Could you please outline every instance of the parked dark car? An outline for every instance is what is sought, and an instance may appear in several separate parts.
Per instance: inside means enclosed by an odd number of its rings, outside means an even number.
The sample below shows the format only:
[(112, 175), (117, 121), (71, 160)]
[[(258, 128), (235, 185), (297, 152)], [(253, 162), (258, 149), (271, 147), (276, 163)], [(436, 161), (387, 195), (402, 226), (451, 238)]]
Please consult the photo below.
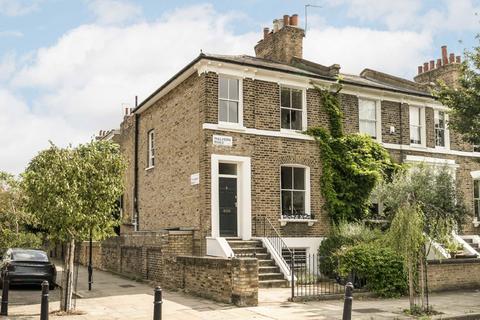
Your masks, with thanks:
[(41, 250), (31, 249), (11, 248), (6, 251), (0, 264), (0, 276), (3, 284), (3, 278), (6, 272), (8, 272), (8, 278), (11, 285), (22, 284), (40, 284), (45, 280), (49, 281), (50, 289), (54, 289), (56, 277), (56, 269), (54, 264), (50, 260), (46, 252)]

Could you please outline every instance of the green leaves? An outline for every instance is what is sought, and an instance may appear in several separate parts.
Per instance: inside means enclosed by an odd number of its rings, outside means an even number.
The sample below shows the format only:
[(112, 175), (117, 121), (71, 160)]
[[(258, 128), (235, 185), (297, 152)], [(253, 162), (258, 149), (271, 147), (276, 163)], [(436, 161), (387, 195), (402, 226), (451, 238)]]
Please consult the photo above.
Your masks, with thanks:
[[(450, 107), (450, 112), (449, 127), (463, 135), (463, 138), (470, 143), (476, 145), (480, 145), (480, 53), (480, 45), (465, 53), (465, 60), (462, 65), (459, 82), (459, 86), (454, 88), (448, 87), (443, 83), (440, 84), (440, 89), (434, 92), (443, 105)], [(477, 39), (480, 39), (480, 35), (477, 35)]]
[(337, 270), (340, 275), (345, 276), (353, 272), (359, 277), (366, 280), (368, 289), (381, 296), (388, 297), (394, 297), (399, 296), (405, 293), (407, 289), (407, 280), (402, 258), (392, 249), (383, 245), (379, 240), (371, 243), (362, 243), (341, 249), (335, 254), (339, 261)]
[(115, 202), (121, 194), (123, 189), (122, 177), (125, 165), (117, 145), (107, 141), (94, 141), (88, 144), (81, 145), (76, 148), (59, 148), (52, 144), (50, 148), (39, 153), (30, 163), (23, 176), (23, 186), (26, 196), (26, 208), (36, 216), (41, 226), (48, 232), (48, 236), (53, 240), (66, 241), (73, 239), (80, 241), (88, 238), (91, 229), (98, 240), (112, 234), (114, 226), (119, 223), (113, 219), (112, 213), (116, 208)]
[(319, 144), (322, 163), (321, 191), (325, 200), (325, 207), (334, 223), (342, 221), (358, 221), (369, 215), (370, 195), (377, 182), (389, 177), (401, 167), (393, 162), (388, 152), (379, 144), (367, 135), (353, 134), (344, 135), (342, 122), (343, 114), (340, 109), (340, 104), (337, 92), (333, 93), (315, 86), (321, 97), (321, 102), (329, 118), (330, 132), (323, 128), (317, 127), (309, 128), (305, 133), (314, 137)]

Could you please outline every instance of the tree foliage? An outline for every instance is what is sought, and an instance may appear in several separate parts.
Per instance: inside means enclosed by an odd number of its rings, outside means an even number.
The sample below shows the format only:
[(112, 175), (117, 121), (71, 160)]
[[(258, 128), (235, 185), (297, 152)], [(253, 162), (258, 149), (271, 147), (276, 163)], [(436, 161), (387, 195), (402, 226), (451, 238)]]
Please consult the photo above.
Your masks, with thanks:
[(446, 235), (450, 234), (454, 227), (458, 228), (462, 227), (469, 212), (465, 205), (463, 196), (456, 186), (451, 170), (445, 166), (436, 167), (422, 164), (411, 167), (409, 170), (396, 173), (391, 181), (382, 181), (377, 187), (374, 192), (378, 200), (384, 203), (386, 210), (385, 215), (392, 220), (399, 213), (401, 209), (406, 207), (413, 208), (418, 207), (424, 218), (423, 231), (432, 239), (438, 241), (442, 241)]
[(366, 217), (369, 213), (370, 201), (370, 195), (377, 182), (389, 176), (398, 169), (399, 165), (395, 164), (386, 150), (369, 136), (358, 134), (344, 134), (342, 124), (343, 114), (340, 108), (340, 104), (338, 95), (340, 90), (333, 92), (315, 87), (321, 97), (322, 106), (324, 107), (329, 118), (330, 131), (320, 127), (312, 127), (307, 130), (306, 134), (313, 136), (319, 144), (322, 167), (321, 190), (326, 202), (325, 207), (334, 224), (340, 221), (357, 221)]
[(23, 247), (38, 248), (41, 244), (41, 235), (33, 231), (35, 222), (32, 216), (23, 210), (23, 195), (20, 180), (10, 174), (0, 171), (0, 248), (19, 247)]
[[(449, 87), (442, 83), (440, 85), (440, 89), (435, 92), (441, 102), (450, 109), (449, 127), (454, 130), (462, 134), (463, 138), (468, 142), (475, 145), (480, 145), (480, 44), (471, 51), (466, 51), (464, 61), (461, 66), (459, 82), (457, 87)], [(480, 35), (477, 35), (477, 38), (480, 42)]]
[(52, 144), (50, 148), (39, 153), (30, 163), (23, 176), (24, 178), (23, 184), (26, 195), (26, 208), (35, 216), (42, 227), (47, 231), (49, 238), (55, 241), (67, 242), (73, 239), (77, 241), (87, 240), (91, 230), (97, 239), (101, 239), (113, 233), (113, 227), (119, 222), (112, 219), (112, 213), (115, 209), (117, 199), (123, 191), (122, 175), (125, 165), (117, 145), (110, 142), (96, 141), (73, 148), (60, 148)]

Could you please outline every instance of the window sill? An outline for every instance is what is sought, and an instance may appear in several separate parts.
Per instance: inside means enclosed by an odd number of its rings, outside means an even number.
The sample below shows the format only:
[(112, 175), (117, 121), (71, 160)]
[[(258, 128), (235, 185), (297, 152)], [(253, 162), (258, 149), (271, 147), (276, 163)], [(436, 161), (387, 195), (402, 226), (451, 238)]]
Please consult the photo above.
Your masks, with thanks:
[(290, 219), (281, 218), (279, 221), (281, 226), (285, 226), (288, 223), (307, 223), (309, 227), (314, 225), (318, 220), (316, 219)]
[(410, 147), (421, 149), (427, 149), (427, 147), (425, 145), (421, 144), (410, 144)]
[(218, 124), (218, 128), (223, 129), (228, 129), (234, 131), (245, 131), (246, 129), (243, 125), (239, 124), (230, 123), (220, 122)]
[(149, 170), (154, 169), (154, 166), (150, 166), (150, 167), (145, 168), (145, 171), (151, 171)]

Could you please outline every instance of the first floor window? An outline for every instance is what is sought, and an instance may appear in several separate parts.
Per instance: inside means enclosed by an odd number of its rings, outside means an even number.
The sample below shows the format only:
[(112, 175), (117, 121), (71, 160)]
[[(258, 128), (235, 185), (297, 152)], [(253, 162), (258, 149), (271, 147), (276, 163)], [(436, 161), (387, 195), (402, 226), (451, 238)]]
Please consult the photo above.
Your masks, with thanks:
[(441, 147), (445, 147), (446, 143), (445, 144), (446, 138), (446, 129), (445, 112), (441, 111), (435, 110), (435, 120), (434, 118), (435, 124), (435, 146)]
[(372, 100), (359, 100), (359, 129), (360, 133), (366, 134), (370, 136), (375, 139), (377, 138), (377, 113), (376, 102)]
[(239, 123), (239, 114), (240, 92), (240, 84), (239, 79), (225, 77), (223, 76), (219, 76), (218, 85), (219, 88), (218, 93), (219, 101), (218, 118), (219, 122)]
[(281, 169), (281, 202), (282, 218), (307, 218), (306, 209), (306, 169), (302, 167), (282, 166)]
[(476, 217), (480, 218), (480, 179), (476, 179), (478, 180), (474, 180), (474, 212)]
[(301, 89), (297, 89), (282, 87), (281, 90), (281, 129), (298, 130), (303, 130), (303, 92)]
[(150, 130), (148, 133), (148, 157), (147, 161), (148, 163), (148, 167), (154, 167), (155, 154), (154, 153), (154, 130)]
[(410, 140), (411, 144), (422, 144), (422, 123), (423, 121), (421, 113), (421, 109), (422, 108), (418, 107), (411, 106), (409, 110), (410, 130)]

